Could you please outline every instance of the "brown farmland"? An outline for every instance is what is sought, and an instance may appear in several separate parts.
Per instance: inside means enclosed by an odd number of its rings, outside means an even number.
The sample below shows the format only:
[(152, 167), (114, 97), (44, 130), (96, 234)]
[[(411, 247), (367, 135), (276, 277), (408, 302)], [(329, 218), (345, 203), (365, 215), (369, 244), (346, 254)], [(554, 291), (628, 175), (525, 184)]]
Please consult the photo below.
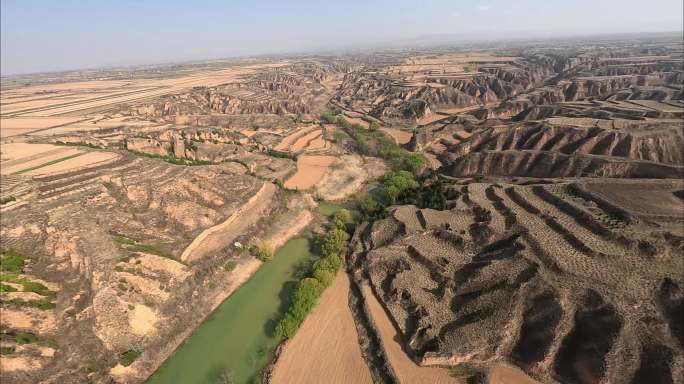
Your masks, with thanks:
[(296, 382), (304, 384), (331, 383), (372, 383), (371, 375), (361, 355), (361, 351), (357, 342), (357, 335), (351, 312), (348, 306), (349, 282), (345, 273), (340, 272), (321, 297), (317, 306), (303, 323), (294, 338), (288, 341), (278, 360), (273, 373), (271, 382), (275, 384)]

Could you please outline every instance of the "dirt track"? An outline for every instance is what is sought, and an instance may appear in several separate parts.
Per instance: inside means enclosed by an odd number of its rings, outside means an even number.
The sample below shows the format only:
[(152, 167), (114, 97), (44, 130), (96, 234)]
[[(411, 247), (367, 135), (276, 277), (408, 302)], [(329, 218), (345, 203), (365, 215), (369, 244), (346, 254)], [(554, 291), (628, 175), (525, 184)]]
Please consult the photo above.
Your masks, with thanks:
[(271, 384), (290, 383), (306, 384), (329, 383), (372, 383), (370, 372), (362, 357), (351, 312), (347, 304), (347, 298), (349, 290), (349, 280), (345, 273), (340, 271), (332, 284), (323, 294), (318, 305), (303, 323), (295, 337), (287, 343), (276, 365)]
[(258, 192), (243, 206), (237, 210), (224, 222), (207, 229), (194, 239), (192, 243), (185, 249), (181, 256), (181, 260), (188, 262), (198, 259), (213, 251), (219, 250), (229, 244), (249, 227), (257, 222), (261, 215), (260, 215), (268, 206), (272, 197), (276, 193), (276, 188), (273, 184), (266, 182)]

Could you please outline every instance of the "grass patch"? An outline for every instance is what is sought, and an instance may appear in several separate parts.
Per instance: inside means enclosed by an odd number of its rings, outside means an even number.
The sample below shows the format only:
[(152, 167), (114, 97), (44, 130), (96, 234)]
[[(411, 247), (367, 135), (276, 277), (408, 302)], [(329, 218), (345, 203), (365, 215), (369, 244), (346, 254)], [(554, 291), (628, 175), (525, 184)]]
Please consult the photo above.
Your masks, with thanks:
[(15, 341), (19, 344), (28, 344), (33, 343), (38, 341), (38, 337), (35, 335), (31, 333), (20, 332), (15, 335)]
[(11, 346), (12, 347), (0, 347), (0, 355), (9, 355), (14, 353), (15, 351), (15, 347)]
[(12, 292), (16, 292), (18, 290), (12, 286), (5, 284), (0, 284), (0, 293)]
[(465, 64), (463, 67), (464, 72), (469, 73), (478, 71), (477, 70), (477, 65), (470, 63), (469, 64)]
[(238, 263), (235, 261), (228, 261), (224, 266), (224, 270), (228, 272), (232, 271), (237, 267)]
[(18, 273), (22, 273), (26, 258), (19, 252), (13, 249), (9, 249), (0, 252), (0, 271), (5, 272)]
[(8, 196), (0, 198), (0, 205), (3, 205), (10, 202), (16, 201), (16, 198), (13, 196)]
[(117, 272), (123, 272), (123, 270), (124, 270), (122, 266), (118, 265), (114, 267), (114, 271)]
[(170, 252), (164, 249), (157, 245), (151, 244), (139, 244), (137, 243), (131, 246), (125, 248), (133, 252), (138, 252), (152, 254), (172, 259), (175, 259), (175, 256)]
[(115, 235), (114, 237), (114, 241), (119, 244), (122, 245), (134, 245), (136, 244), (136, 240), (134, 240), (125, 236), (121, 235)]
[(19, 307), (24, 307), (37, 308), (43, 310), (50, 310), (56, 308), (56, 304), (52, 302), (49, 298), (46, 298), (38, 300), (28, 300), (28, 301), (20, 299), (15, 299), (4, 301), (2, 303)]
[(19, 284), (24, 280), (20, 278), (19, 278), (17, 273), (0, 273), (0, 282), (18, 283)]
[(119, 358), (119, 363), (124, 366), (129, 366), (142, 354), (140, 351), (134, 350), (128, 350), (121, 354)]
[(29, 281), (22, 281), (23, 291), (26, 292), (32, 292), (44, 296), (51, 296), (55, 294), (41, 283)]
[(47, 162), (36, 166), (21, 170), (16, 174), (20, 174), (32, 171), (41, 168), (58, 163), (64, 161), (65, 161), (82, 155), (86, 153), (79, 153), (68, 156), (67, 156)]

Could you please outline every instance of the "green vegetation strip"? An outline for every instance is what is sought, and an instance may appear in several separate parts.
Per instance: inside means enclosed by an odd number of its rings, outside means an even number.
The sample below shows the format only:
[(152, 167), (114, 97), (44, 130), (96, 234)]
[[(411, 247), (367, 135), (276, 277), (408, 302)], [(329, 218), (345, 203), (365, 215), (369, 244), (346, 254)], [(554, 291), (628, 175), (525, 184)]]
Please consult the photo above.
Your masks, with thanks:
[(13, 249), (9, 249), (0, 251), (0, 271), (5, 272), (18, 273), (22, 272), (24, 265), (25, 261), (25, 257), (19, 252)]
[(425, 157), (419, 153), (412, 153), (400, 147), (395, 141), (379, 128), (377, 123), (373, 124), (367, 129), (360, 125), (351, 123), (341, 116), (335, 116), (332, 112), (328, 112), (321, 115), (321, 119), (326, 122), (336, 124), (344, 130), (356, 143), (355, 150), (363, 155), (383, 158), (391, 164), (394, 170), (404, 170), (416, 174), (421, 171), (426, 163)]
[(29, 344), (38, 341), (38, 339), (35, 334), (30, 333), (26, 333), (20, 332), (15, 335), (15, 341), (19, 344)]
[[(0, 334), (0, 340), (12, 340), (19, 345), (31, 344), (35, 343), (41, 346), (57, 349), (58, 347), (57, 343), (52, 339), (44, 339), (32, 333), (26, 332), (19, 332), (3, 330)], [(4, 346), (0, 348), (0, 355), (12, 355), (16, 350), (16, 346)]]
[(276, 335), (285, 338), (291, 338), (295, 334), (305, 317), (315, 306), (324, 289), (330, 285), (342, 264), (342, 260), (340, 256), (346, 248), (349, 237), (349, 233), (353, 228), (353, 219), (351, 213), (344, 208), (335, 214), (331, 228), (323, 235), (317, 241), (321, 256), (314, 264), (310, 275), (300, 280), (291, 300), (291, 304), (285, 315), (276, 326)]
[(32, 167), (16, 172), (18, 174), (20, 174), (32, 171), (41, 168), (55, 164), (64, 161), (83, 155), (86, 152), (81, 152), (83, 153), (79, 153), (57, 159)]
[(9, 346), (11, 347), (0, 347), (0, 355), (9, 355), (15, 352), (15, 347), (13, 346)]
[(68, 142), (57, 141), (52, 144), (64, 146), (81, 147), (86, 147), (94, 149), (106, 149), (103, 147), (101, 147), (93, 144), (81, 142), (76, 143)]
[(138, 241), (123, 235), (115, 234), (114, 237), (114, 241), (119, 244), (125, 249), (131, 252), (136, 252), (152, 254), (164, 257), (178, 261), (174, 254), (158, 245), (152, 244), (147, 244), (139, 243)]

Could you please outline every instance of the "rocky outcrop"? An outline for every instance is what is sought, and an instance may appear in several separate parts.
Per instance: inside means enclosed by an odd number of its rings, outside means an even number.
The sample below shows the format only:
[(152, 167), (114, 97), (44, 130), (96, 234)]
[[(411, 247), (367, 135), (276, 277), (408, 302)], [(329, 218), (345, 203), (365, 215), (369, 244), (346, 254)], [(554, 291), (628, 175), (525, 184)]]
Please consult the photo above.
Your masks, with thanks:
[(600, 127), (582, 127), (555, 125), (542, 122), (487, 129), (472, 135), (467, 141), (451, 146), (447, 151), (453, 156), (458, 157), (466, 155), (472, 152), (493, 151), (523, 150), (556, 152), (566, 155), (587, 155), (608, 156), (676, 165), (684, 165), (684, 154), (682, 150), (684, 143), (684, 133), (678, 128), (660, 129), (654, 132), (640, 132), (636, 134), (632, 132)]
[(372, 101), (369, 114), (376, 118), (421, 118), (440, 108), (463, 108), (475, 105), (498, 102), (514, 96), (539, 85), (543, 79), (552, 73), (548, 67), (522, 61), (515, 61), (507, 64), (498, 64), (480, 63), (477, 73), (464, 73), (447, 76), (433, 75), (423, 84), (408, 83), (403, 80), (379, 74), (375, 71), (349, 73), (345, 77), (336, 98), (336, 102), (354, 109), (355, 100), (365, 100)]
[[(147, 137), (132, 137), (126, 139), (125, 148), (129, 150), (153, 155), (174, 157), (181, 159), (197, 160), (218, 163), (229, 159), (233, 159), (247, 150), (241, 141), (243, 137), (235, 132), (227, 132), (210, 129), (189, 129), (180, 131), (169, 130)], [(264, 150), (258, 146), (256, 150)]]
[(254, 114), (254, 113), (283, 115), (288, 114), (305, 114), (310, 112), (309, 107), (301, 101), (295, 100), (247, 100), (213, 91), (208, 91), (205, 97), (208, 107), (212, 110), (224, 114)]

